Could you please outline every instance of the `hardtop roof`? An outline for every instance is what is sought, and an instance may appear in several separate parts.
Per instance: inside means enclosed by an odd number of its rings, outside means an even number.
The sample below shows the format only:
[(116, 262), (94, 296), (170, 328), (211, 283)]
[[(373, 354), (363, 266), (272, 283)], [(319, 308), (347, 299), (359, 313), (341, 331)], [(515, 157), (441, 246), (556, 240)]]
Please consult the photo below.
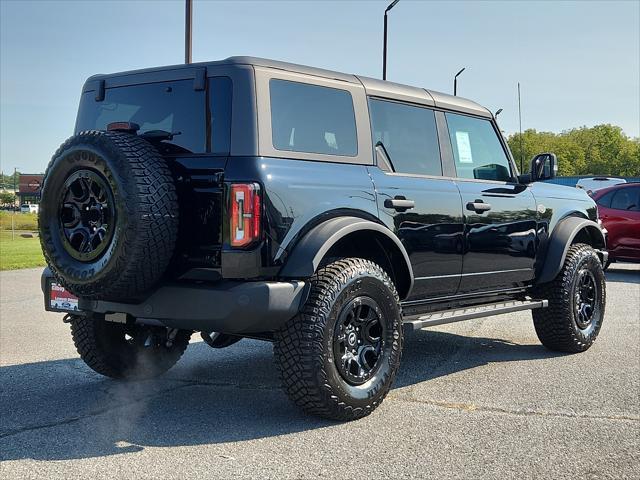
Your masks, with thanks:
[(165, 66), (114, 73), (93, 75), (88, 79), (87, 83), (101, 80), (134, 75), (186, 70), (211, 66), (236, 65), (251, 65), (294, 72), (363, 85), (368, 95), (396, 99), (430, 106), (488, 117), (492, 117), (491, 111), (469, 99), (432, 90), (350, 74), (297, 64), (249, 56), (233, 56), (223, 60)]

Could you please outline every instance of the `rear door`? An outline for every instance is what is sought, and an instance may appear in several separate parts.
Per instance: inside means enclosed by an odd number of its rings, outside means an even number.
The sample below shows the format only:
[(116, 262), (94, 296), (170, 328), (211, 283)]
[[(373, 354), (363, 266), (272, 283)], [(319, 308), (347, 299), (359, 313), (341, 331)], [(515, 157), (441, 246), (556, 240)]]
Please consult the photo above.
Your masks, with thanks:
[(529, 188), (514, 181), (515, 175), (505, 148), (491, 120), (461, 114), (445, 113), (457, 178), (456, 182), (461, 194), (464, 213), (464, 249), (462, 273), (459, 294), (517, 287), (533, 279), (536, 248), (536, 202)]
[[(462, 253), (463, 231), (460, 195), (453, 179), (442, 177), (442, 166), (434, 111), (426, 107), (380, 99), (370, 99), (369, 104), (374, 147), (377, 142), (382, 142), (389, 155), (392, 164), (390, 168), (370, 167), (370, 173), (375, 185), (380, 217), (399, 238), (408, 252), (414, 273), (414, 287), (409, 301), (455, 294), (459, 284), (462, 265)], [(413, 208), (394, 207), (395, 200), (407, 200), (413, 203)]]

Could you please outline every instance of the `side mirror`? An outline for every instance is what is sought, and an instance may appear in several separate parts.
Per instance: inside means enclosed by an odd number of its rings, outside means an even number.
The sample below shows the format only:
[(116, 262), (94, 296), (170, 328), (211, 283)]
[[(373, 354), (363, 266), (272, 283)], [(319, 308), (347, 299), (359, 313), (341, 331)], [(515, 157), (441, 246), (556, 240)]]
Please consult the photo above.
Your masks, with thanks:
[(535, 156), (531, 161), (530, 180), (531, 182), (547, 180), (554, 178), (556, 176), (558, 169), (557, 156), (553, 153), (542, 153)]

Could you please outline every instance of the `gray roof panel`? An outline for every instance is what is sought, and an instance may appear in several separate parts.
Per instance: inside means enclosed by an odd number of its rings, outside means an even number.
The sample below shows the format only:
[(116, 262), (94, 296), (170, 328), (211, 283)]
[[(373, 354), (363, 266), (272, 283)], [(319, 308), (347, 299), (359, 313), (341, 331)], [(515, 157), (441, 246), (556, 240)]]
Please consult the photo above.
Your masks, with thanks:
[(364, 87), (367, 95), (387, 98), (430, 106), (435, 106), (434, 100), (428, 92), (424, 89), (368, 77), (358, 76)]
[(368, 95), (393, 99), (451, 110), (492, 118), (491, 112), (473, 101), (463, 98), (425, 89), (367, 77), (348, 74), (313, 67), (249, 56), (234, 56), (223, 60), (152, 68), (129, 71), (105, 75), (95, 75), (89, 78), (87, 82), (97, 80), (141, 74), (157, 74), (153, 77), (165, 72), (170, 76), (180, 75), (180, 71), (210, 66), (227, 65), (253, 65), (295, 72), (315, 76), (334, 79), (351, 83), (357, 83), (363, 85)]
[(449, 110), (454, 110), (463, 113), (467, 113), (491, 118), (492, 116), (491, 112), (477, 103), (463, 97), (455, 96), (432, 90), (427, 90), (434, 100), (437, 107)]
[(252, 65), (284, 70), (305, 74), (327, 78), (331, 78), (352, 83), (360, 83), (355, 75), (346, 74), (342, 73), (308, 66), (254, 57), (244, 56), (233, 56), (223, 60), (173, 65), (113, 73), (114, 74), (100, 74), (94, 75), (88, 80), (97, 80), (114, 77), (153, 73), (165, 71), (180, 70), (186, 70), (200, 67), (227, 65)]

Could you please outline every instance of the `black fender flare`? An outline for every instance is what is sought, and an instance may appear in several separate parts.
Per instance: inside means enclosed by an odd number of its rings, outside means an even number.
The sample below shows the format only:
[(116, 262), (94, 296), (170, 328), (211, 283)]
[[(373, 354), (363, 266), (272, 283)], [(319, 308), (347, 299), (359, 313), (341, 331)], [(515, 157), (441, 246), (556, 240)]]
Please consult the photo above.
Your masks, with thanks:
[(606, 238), (600, 227), (596, 222), (580, 217), (571, 216), (563, 219), (555, 226), (548, 241), (544, 262), (536, 279), (536, 283), (546, 283), (551, 281), (558, 275), (565, 261), (568, 250), (576, 237), (584, 231), (590, 240), (590, 243), (597, 251), (604, 266), (607, 260), (606, 243)]
[(369, 231), (381, 234), (388, 238), (404, 259), (408, 284), (408, 290), (402, 297), (407, 298), (413, 286), (414, 278), (408, 253), (396, 235), (383, 225), (361, 218), (350, 216), (342, 216), (327, 220), (314, 227), (298, 241), (288, 256), (286, 261), (279, 274), (280, 277), (302, 279), (310, 277), (315, 273), (320, 263), (331, 247), (348, 235), (358, 231)]

